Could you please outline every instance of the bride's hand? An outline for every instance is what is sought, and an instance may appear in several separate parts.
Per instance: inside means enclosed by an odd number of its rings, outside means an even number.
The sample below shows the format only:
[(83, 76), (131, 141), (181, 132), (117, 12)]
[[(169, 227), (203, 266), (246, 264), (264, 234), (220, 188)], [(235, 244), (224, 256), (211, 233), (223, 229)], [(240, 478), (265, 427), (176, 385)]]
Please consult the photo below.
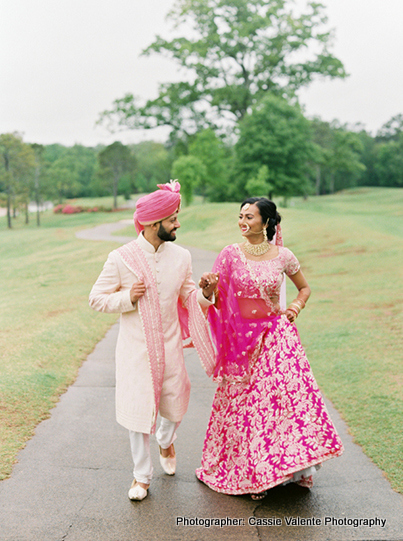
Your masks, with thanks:
[(285, 314), (290, 322), (292, 323), (295, 322), (296, 318), (296, 316), (295, 312), (289, 309), (288, 308), (285, 312)]
[(205, 272), (201, 277), (198, 284), (200, 288), (202, 288), (206, 287), (207, 284), (208, 286), (208, 277), (209, 273)]
[(207, 298), (211, 297), (214, 291), (217, 286), (219, 278), (219, 274), (217, 273), (209, 273), (205, 272), (202, 276), (199, 282), (199, 286), (201, 287), (203, 291), (203, 295)]

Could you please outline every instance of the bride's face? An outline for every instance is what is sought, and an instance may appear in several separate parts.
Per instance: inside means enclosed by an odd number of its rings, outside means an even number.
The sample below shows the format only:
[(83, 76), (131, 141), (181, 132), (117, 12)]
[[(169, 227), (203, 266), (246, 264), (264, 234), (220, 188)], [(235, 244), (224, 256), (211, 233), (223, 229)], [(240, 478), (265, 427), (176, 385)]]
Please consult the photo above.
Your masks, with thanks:
[(246, 203), (242, 208), (240, 212), (239, 217), (238, 224), (241, 231), (241, 234), (245, 237), (262, 233), (263, 228), (263, 224), (261, 216), (258, 207), (254, 204), (250, 204)]

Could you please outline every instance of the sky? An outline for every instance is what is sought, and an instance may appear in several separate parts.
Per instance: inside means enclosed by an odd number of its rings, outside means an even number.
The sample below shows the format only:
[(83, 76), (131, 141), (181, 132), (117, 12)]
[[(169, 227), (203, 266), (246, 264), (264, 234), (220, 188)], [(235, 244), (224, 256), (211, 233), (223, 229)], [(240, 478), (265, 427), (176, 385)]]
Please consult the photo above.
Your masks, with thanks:
[[(0, 133), (21, 132), (25, 142), (47, 144), (58, 143), (68, 146), (78, 143), (88, 146), (111, 143), (117, 139), (127, 144), (149, 139), (165, 141), (167, 130), (108, 132), (105, 127), (95, 125), (101, 111), (110, 108), (114, 100), (130, 92), (145, 99), (157, 97), (158, 83), (180, 79), (176, 65), (160, 56), (140, 57), (141, 51), (155, 40), (157, 33), (168, 39), (172, 34), (165, 17), (175, 0), (0, 0)], [(318, 116), (327, 121), (336, 120), (352, 125), (359, 123), (374, 135), (391, 117), (403, 113), (403, 49), (402, 42), (403, 0), (322, 0), (329, 20), (328, 27), (336, 30), (332, 53), (341, 60), (350, 76), (344, 80), (318, 80), (298, 94), (307, 116)], [(295, 0), (303, 5), (305, 0)]]

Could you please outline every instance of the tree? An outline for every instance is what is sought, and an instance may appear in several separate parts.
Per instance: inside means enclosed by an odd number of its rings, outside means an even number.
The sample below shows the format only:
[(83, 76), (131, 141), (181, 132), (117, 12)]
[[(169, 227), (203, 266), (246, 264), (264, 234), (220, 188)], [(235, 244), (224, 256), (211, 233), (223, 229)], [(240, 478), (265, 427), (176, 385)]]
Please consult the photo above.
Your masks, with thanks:
[(110, 125), (149, 129), (165, 125), (172, 127), (171, 135), (175, 137), (177, 133), (193, 134), (208, 127), (227, 126), (228, 122), (237, 123), (268, 93), (280, 95), (295, 96), (300, 88), (306, 86), (318, 76), (332, 78), (344, 78), (346, 74), (342, 62), (329, 52), (332, 34), (326, 27), (327, 20), (322, 3), (307, 1), (304, 13), (296, 14), (293, 0), (177, 0), (168, 18), (176, 28), (184, 24), (193, 28), (192, 37), (178, 37), (168, 41), (157, 35), (155, 42), (143, 51), (144, 56), (155, 53), (164, 55), (174, 60), (186, 75), (181, 82), (161, 84), (158, 98), (144, 102), (130, 94), (114, 101), (112, 109), (101, 113), (100, 122), (108, 121)]
[(267, 165), (262, 165), (257, 172), (257, 176), (248, 180), (245, 187), (246, 191), (249, 196), (267, 196), (272, 197), (271, 195), (273, 191), (273, 185), (269, 183), (270, 175)]
[(13, 162), (18, 160), (19, 151), (22, 145), (22, 138), (18, 133), (11, 134), (0, 134), (0, 148), (2, 156), (2, 167), (1, 176), (3, 189), (6, 194), (7, 208), (7, 224), (8, 228), (12, 228), (11, 213), (11, 206), (13, 191), (13, 181), (12, 166)]
[(11, 211), (13, 205), (15, 210), (16, 196), (21, 195), (24, 202), (27, 206), (31, 188), (30, 184), (35, 163), (33, 151), (29, 145), (24, 143), (22, 136), (16, 132), (15, 133), (0, 134), (0, 150), (2, 158), (0, 169), (0, 174), (6, 195), (7, 203), (7, 222), (8, 228), (12, 228)]
[(49, 197), (57, 199), (59, 203), (62, 203), (64, 199), (75, 197), (79, 194), (80, 188), (77, 171), (71, 166), (71, 161), (69, 157), (64, 154), (57, 159), (47, 168), (46, 175), (46, 193)]
[(356, 133), (355, 133), (341, 127), (335, 129), (333, 133), (333, 142), (332, 149), (328, 164), (330, 171), (330, 193), (334, 193), (336, 189), (340, 190), (355, 185), (359, 174), (365, 170), (365, 166), (361, 163), (359, 151), (362, 151), (362, 144)]
[(393, 139), (379, 145), (376, 158), (375, 168), (379, 177), (380, 186), (397, 187), (403, 187), (403, 132), (400, 132), (397, 142)]
[(150, 192), (156, 189), (157, 184), (163, 184), (169, 182), (170, 178), (170, 173), (173, 161), (173, 158), (162, 143), (151, 141), (144, 141), (130, 147), (130, 148), (136, 159), (136, 168), (135, 185), (138, 190), (144, 192)]
[(361, 161), (361, 155), (363, 151), (363, 144), (359, 135), (346, 127), (341, 125), (336, 121), (330, 122), (325, 122), (318, 118), (314, 118), (311, 122), (313, 137), (317, 150), (316, 169), (316, 194), (324, 193), (328, 192), (333, 193), (337, 190), (343, 189), (355, 185), (359, 177), (365, 170), (365, 166)]
[[(70, 178), (71, 183), (71, 187), (67, 188), (66, 197), (87, 197), (99, 194), (93, 194), (92, 190), (94, 186), (93, 181), (97, 164), (97, 157), (99, 149), (89, 147), (85, 147), (77, 144), (72, 147), (66, 147), (56, 144), (46, 146), (43, 155), (44, 168), (48, 169), (52, 168), (57, 170), (64, 169), (63, 177)], [(55, 188), (54, 183), (56, 179), (54, 175), (49, 177), (50, 189), (50, 196), (55, 198)]]
[(221, 139), (216, 136), (215, 132), (211, 129), (207, 129), (200, 132), (198, 132), (189, 146), (189, 155), (194, 156), (204, 165), (205, 171), (198, 187), (200, 193), (211, 201), (226, 201), (228, 194), (229, 166), (228, 163), (228, 150)]
[(91, 183), (96, 170), (98, 153), (97, 149), (90, 147), (86, 147), (82, 145), (76, 144), (72, 147), (66, 149), (65, 156), (66, 161), (69, 160), (71, 164), (70, 168), (76, 172), (76, 176), (79, 187), (78, 197), (88, 197), (92, 195), (91, 190)]
[(383, 125), (376, 135), (375, 140), (375, 146), (372, 153), (373, 162), (372, 162), (377, 182), (380, 186), (397, 187), (403, 187), (403, 114), (398, 114)]
[(16, 209), (21, 206), (24, 208), (25, 216), (25, 223), (29, 224), (29, 203), (34, 193), (35, 159), (35, 154), (31, 146), (31, 145), (23, 143), (19, 156), (18, 163), (15, 165), (14, 170), (15, 190), (14, 207)]
[(364, 129), (361, 129), (357, 134), (361, 144), (361, 150), (358, 151), (360, 162), (365, 166), (365, 170), (361, 171), (357, 180), (357, 185), (362, 186), (378, 186), (380, 183), (378, 173), (375, 168), (377, 153), (377, 148), (378, 146), (374, 137)]
[(314, 118), (311, 122), (312, 136), (316, 151), (314, 160), (315, 182), (315, 194), (318, 195), (322, 194), (324, 170), (331, 153), (330, 149), (332, 144), (332, 131), (329, 123), (321, 120), (320, 118)]
[[(274, 195), (282, 196), (286, 199), (293, 195), (305, 195), (310, 192), (312, 188), (309, 179), (309, 162), (313, 159), (314, 149), (311, 139), (310, 123), (303, 115), (299, 107), (291, 105), (284, 99), (273, 96), (267, 96), (260, 104), (256, 106), (251, 114), (246, 116), (240, 124), (240, 137), (235, 146), (236, 160), (236, 178), (234, 182), (238, 191), (237, 195), (238, 199), (249, 195), (245, 187), (250, 179), (261, 178), (263, 173), (267, 172), (265, 181), (270, 189), (270, 198)], [(262, 166), (266, 166), (268, 170), (261, 170)]]
[(119, 184), (124, 175), (129, 174), (134, 177), (136, 163), (135, 158), (131, 153), (129, 148), (118, 141), (116, 141), (101, 151), (98, 155), (99, 170), (98, 172), (99, 176), (107, 181), (112, 190), (114, 201), (113, 207), (117, 209), (117, 199)]
[(181, 193), (183, 194), (185, 205), (189, 205), (192, 201), (195, 188), (202, 182), (202, 180), (206, 175), (206, 168), (202, 162), (196, 157), (191, 155), (181, 156), (173, 163), (172, 172), (172, 176), (179, 179), (181, 186)]
[(33, 150), (35, 157), (35, 170), (34, 189), (34, 193), (36, 206), (37, 226), (40, 226), (40, 215), (41, 193), (41, 185), (40, 187), (41, 174), (43, 167), (43, 155), (45, 150), (45, 146), (35, 143), (30, 145)]
[(398, 114), (390, 119), (389, 121), (384, 124), (378, 132), (375, 139), (379, 142), (385, 142), (393, 140), (398, 141), (400, 135), (403, 131), (403, 114)]

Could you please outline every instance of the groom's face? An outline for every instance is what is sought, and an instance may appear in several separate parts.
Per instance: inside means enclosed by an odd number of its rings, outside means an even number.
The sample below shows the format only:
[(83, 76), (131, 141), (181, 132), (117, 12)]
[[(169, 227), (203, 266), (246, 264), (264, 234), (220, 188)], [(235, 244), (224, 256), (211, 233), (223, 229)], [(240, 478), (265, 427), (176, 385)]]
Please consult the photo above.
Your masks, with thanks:
[(159, 222), (159, 228), (157, 234), (160, 239), (164, 241), (176, 241), (176, 231), (180, 226), (178, 219), (178, 211), (177, 211), (170, 216)]

